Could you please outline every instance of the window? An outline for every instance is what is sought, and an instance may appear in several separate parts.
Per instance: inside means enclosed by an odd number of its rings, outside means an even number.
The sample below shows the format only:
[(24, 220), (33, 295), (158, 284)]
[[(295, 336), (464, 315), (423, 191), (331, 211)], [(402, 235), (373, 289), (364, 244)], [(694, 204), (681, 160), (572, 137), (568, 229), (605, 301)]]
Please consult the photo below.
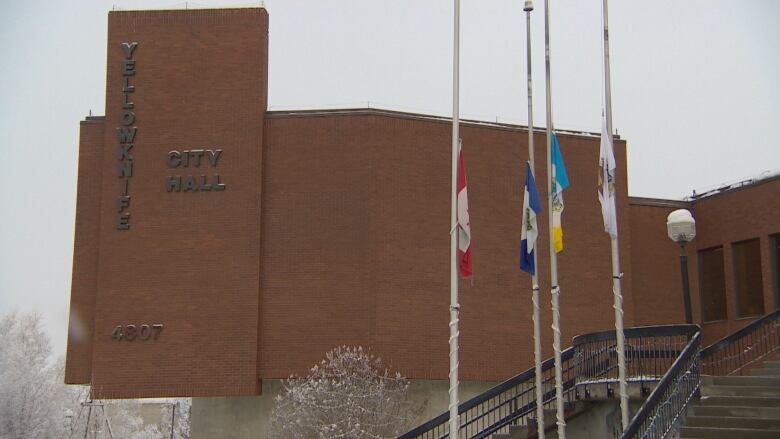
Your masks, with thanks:
[(770, 250), (771, 270), (773, 278), (774, 299), (775, 309), (780, 308), (780, 234), (770, 236)]
[(732, 244), (734, 275), (734, 282), (737, 300), (737, 317), (757, 316), (764, 314), (763, 297), (763, 283), (761, 267), (760, 244), (759, 238)]
[(699, 285), (702, 313), (702, 319), (704, 322), (721, 320), (727, 319), (727, 313), (725, 283), (723, 251), (723, 247), (717, 247), (699, 251), (698, 256)]

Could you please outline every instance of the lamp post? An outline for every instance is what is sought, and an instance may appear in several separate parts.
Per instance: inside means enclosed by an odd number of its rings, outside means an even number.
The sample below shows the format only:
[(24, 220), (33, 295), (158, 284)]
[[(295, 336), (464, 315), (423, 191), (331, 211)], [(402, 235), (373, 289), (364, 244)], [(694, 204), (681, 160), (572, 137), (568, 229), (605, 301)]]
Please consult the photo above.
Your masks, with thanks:
[(71, 409), (67, 409), (64, 414), (64, 426), (65, 430), (70, 434), (68, 435), (72, 435), (73, 431), (73, 423), (74, 413)]
[(680, 265), (681, 269), (683, 298), (685, 310), (685, 318), (687, 324), (692, 324), (692, 317), (690, 293), (688, 270), (687, 257), (685, 250), (685, 244), (693, 240), (696, 236), (695, 221), (690, 211), (683, 209), (679, 209), (670, 213), (667, 218), (667, 232), (670, 239), (678, 243), (681, 249), (680, 258)]

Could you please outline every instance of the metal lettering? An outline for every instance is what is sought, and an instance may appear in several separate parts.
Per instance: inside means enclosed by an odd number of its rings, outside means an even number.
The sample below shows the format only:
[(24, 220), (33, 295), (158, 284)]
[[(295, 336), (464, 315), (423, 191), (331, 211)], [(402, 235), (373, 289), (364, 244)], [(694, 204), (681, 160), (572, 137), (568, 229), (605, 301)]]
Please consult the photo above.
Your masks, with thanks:
[(151, 329), (150, 325), (146, 324), (144, 324), (140, 326), (139, 335), (139, 339), (142, 340), (147, 340), (150, 338), (151, 334)]
[(152, 324), (152, 330), (154, 334), (153, 339), (153, 340), (157, 340), (164, 327), (164, 325), (160, 323), (156, 324)]
[(221, 191), (226, 189), (225, 184), (221, 183), (220, 180), (220, 175), (218, 174), (214, 174), (213, 177), (212, 189), (215, 191)]
[(126, 340), (131, 341), (135, 340), (137, 333), (136, 326), (131, 324), (125, 327), (125, 336)]
[(209, 191), (212, 189), (210, 184), (208, 183), (208, 179), (206, 175), (200, 175), (200, 181), (199, 190), (202, 191)]
[(132, 149), (134, 145), (131, 142), (126, 144), (121, 144), (117, 146), (117, 157), (119, 161), (128, 160), (133, 160), (133, 156), (130, 153), (130, 149)]
[(157, 340), (164, 327), (163, 323), (151, 324), (144, 323), (144, 324), (137, 325), (133, 324), (123, 325), (122, 324), (115, 326), (111, 334), (111, 338), (117, 342), (126, 341), (130, 342), (135, 341), (142, 341)]
[(129, 223), (130, 213), (128, 212), (117, 213), (117, 229), (122, 230), (128, 230), (129, 228)]
[[(134, 103), (130, 98), (129, 93), (135, 92), (135, 86), (130, 84), (130, 77), (136, 74), (136, 62), (133, 58), (133, 54), (138, 46), (138, 42), (122, 42), (120, 46), (126, 58), (120, 64), (120, 70), (123, 77), (121, 103), (121, 110), (119, 120), (121, 126), (117, 127), (117, 138), (120, 142), (116, 149), (118, 177), (121, 179), (120, 188), (121, 195), (117, 198), (116, 206), (117, 210), (116, 225), (117, 230), (129, 230), (130, 214), (129, 209), (130, 205), (129, 180), (133, 172), (133, 156), (130, 151), (134, 148), (134, 141), (137, 131), (137, 126), (132, 126), (135, 122)], [(133, 332), (131, 336), (125, 335), (129, 341), (135, 337), (135, 328), (132, 324), (127, 329)]]
[(212, 167), (215, 167), (220, 156), (223, 150), (219, 149), (215, 149), (217, 150), (206, 150), (208, 154), (208, 160)]
[(182, 161), (182, 155), (179, 151), (173, 150), (168, 153), (167, 163), (170, 168), (175, 168), (180, 166)]
[(117, 212), (121, 212), (130, 206), (130, 196), (124, 195), (125, 196), (120, 196), (117, 200)]
[(135, 60), (129, 59), (122, 61), (121, 67), (121, 71), (123, 76), (133, 76), (135, 73)]
[(166, 176), (166, 189), (168, 193), (173, 191), (180, 192), (181, 190), (181, 176)]
[(128, 161), (126, 162), (122, 162), (118, 163), (117, 167), (118, 177), (123, 178), (132, 177), (132, 173), (133, 161)]
[(191, 175), (190, 175), (186, 177), (185, 188), (184, 186), (184, 191), (196, 191), (197, 189), (197, 185), (195, 177)]
[(117, 127), (117, 136), (120, 143), (133, 143), (137, 131), (137, 127)]
[(137, 42), (122, 42), (121, 45), (127, 59), (131, 58), (135, 49), (137, 48), (138, 44)]
[(189, 150), (189, 153), (190, 157), (194, 160), (191, 160), (194, 162), (194, 166), (199, 167), (200, 165), (200, 160), (203, 155), (204, 151), (205, 150), (199, 149)]
[(124, 80), (123, 85), (122, 92), (125, 93), (131, 93), (135, 91), (135, 86), (131, 85), (129, 81), (131, 79), (128, 77), (124, 77), (123, 80)]
[(135, 104), (131, 101), (129, 101), (129, 94), (127, 93), (123, 93), (123, 99), (122, 108), (125, 109), (133, 109)]
[(125, 110), (121, 112), (120, 117), (120, 121), (123, 125), (127, 126), (132, 125), (135, 121), (135, 115), (133, 111)]

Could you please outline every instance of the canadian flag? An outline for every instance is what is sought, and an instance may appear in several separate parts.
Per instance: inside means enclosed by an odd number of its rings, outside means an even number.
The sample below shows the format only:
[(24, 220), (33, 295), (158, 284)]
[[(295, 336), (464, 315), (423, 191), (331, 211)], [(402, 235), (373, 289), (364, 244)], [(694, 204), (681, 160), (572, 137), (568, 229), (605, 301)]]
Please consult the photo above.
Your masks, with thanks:
[(461, 277), (468, 278), (472, 276), (473, 272), (473, 266), (472, 255), (470, 246), (471, 238), (467, 194), (467, 182), (462, 150), (459, 143), (458, 171), (457, 180), (457, 211), (458, 233), (458, 267)]

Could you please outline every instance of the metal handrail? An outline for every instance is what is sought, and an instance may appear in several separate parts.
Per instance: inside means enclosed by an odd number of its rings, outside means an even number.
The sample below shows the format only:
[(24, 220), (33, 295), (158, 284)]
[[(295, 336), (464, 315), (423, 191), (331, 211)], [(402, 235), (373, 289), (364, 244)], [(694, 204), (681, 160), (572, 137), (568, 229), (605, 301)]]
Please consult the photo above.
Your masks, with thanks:
[[(700, 331), (698, 325), (683, 324), (670, 325), (646, 326), (628, 328), (624, 329), (624, 334), (625, 338), (655, 337), (664, 336), (673, 336), (684, 335), (690, 338)], [(572, 343), (575, 347), (586, 343), (616, 339), (616, 331), (613, 329), (575, 336)]]
[[(523, 372), (459, 405), (458, 412), (461, 418), (460, 429), (461, 434), (465, 431), (468, 437), (474, 439), (483, 438), (517, 423), (526, 416), (532, 416), (537, 404), (532, 397), (535, 391), (534, 379), (535, 373), (534, 367)], [(665, 325), (630, 328), (623, 330), (628, 342), (627, 358), (634, 358), (639, 360), (676, 358), (690, 338), (697, 333), (698, 327), (694, 325)], [(575, 388), (579, 381), (583, 365), (601, 361), (606, 352), (608, 361), (599, 373), (607, 374), (614, 368), (609, 359), (614, 349), (608, 342), (615, 339), (615, 331), (611, 330), (582, 335), (574, 338), (572, 347), (562, 352), (562, 361), (566, 366), (567, 377), (564, 378), (564, 391), (569, 401), (576, 399)], [(436, 439), (449, 438), (448, 426), (449, 412), (447, 411), (402, 435), (397, 439), (410, 439), (417, 438)], [(542, 363), (543, 373), (551, 371), (554, 367), (554, 362), (551, 357)], [(554, 391), (549, 391), (543, 396), (546, 406), (554, 401)], [(638, 367), (632, 377), (636, 379), (645, 380), (643, 369)], [(654, 345), (658, 338), (666, 338), (662, 343), (663, 349), (659, 349)], [(673, 344), (668, 338), (686, 338)], [(664, 362), (663, 370), (667, 370), (668, 362)], [(599, 349), (589, 349), (597, 343)], [(545, 377), (548, 382), (552, 377)]]
[(780, 308), (758, 319), (739, 330), (715, 342), (701, 351), (703, 372), (712, 375), (731, 375), (744, 370), (746, 366), (750, 365), (776, 351), (780, 350)]
[[(467, 412), (505, 393), (509, 392), (525, 383), (533, 384), (535, 376), (535, 368), (533, 367), (460, 404), (458, 408), (459, 416), (463, 416)], [(444, 431), (449, 421), (449, 410), (426, 422), (398, 437), (398, 439), (410, 439), (422, 437), (440, 439), (449, 437), (449, 432)], [(513, 410), (508, 415), (500, 417), (497, 421), (475, 435), (474, 438), (481, 438), (489, 435), (508, 425), (514, 420), (535, 411), (536, 405), (535, 400)], [(509, 395), (501, 402), (493, 406), (485, 412), (469, 419), (465, 419), (459, 428), (464, 429), (481, 417), (496, 411), (513, 402), (513, 398)], [(574, 348), (569, 348), (561, 352), (561, 362), (573, 360), (574, 355)], [(542, 363), (542, 372), (548, 371), (554, 368), (554, 358), (549, 358)], [(545, 403), (554, 397), (554, 392), (549, 392), (545, 397)], [(565, 386), (565, 390), (573, 388), (574, 384), (571, 380)], [(528, 387), (524, 393), (533, 392), (535, 387)], [(441, 429), (441, 434), (437, 433), (437, 429)]]
[[(624, 330), (627, 380), (635, 382), (657, 381), (663, 376), (693, 336), (700, 331), (697, 325), (663, 325), (629, 328)], [(578, 360), (576, 379), (577, 385), (585, 385), (595, 383), (610, 383), (619, 381), (616, 334), (615, 329), (575, 337), (573, 342)], [(646, 390), (643, 383), (641, 389)]]
[[(699, 370), (701, 333), (697, 332), (691, 339), (680, 355), (674, 362), (642, 405), (621, 437), (623, 439), (653, 437), (663, 438), (676, 425), (678, 420), (685, 410), (689, 401), (695, 394), (700, 385)], [(678, 391), (681, 384), (685, 385), (683, 394)]]
[[(700, 372), (731, 374), (742, 370), (748, 365), (780, 349), (780, 308), (701, 350), (701, 333), (698, 325), (672, 325), (650, 326), (625, 329), (626, 357), (632, 378), (642, 380), (661, 378), (620, 438), (663, 438), (679, 426), (689, 402), (698, 392), (700, 385)], [(531, 415), (536, 409), (535, 399), (527, 397), (535, 391), (533, 367), (459, 405), (458, 412), (462, 420), (460, 434), (466, 431), (469, 438), (475, 439), (484, 438), (518, 422), (521, 418)], [(573, 339), (573, 346), (562, 352), (562, 360), (566, 365), (565, 395), (570, 401), (576, 397), (576, 386), (584, 383), (613, 381), (616, 333), (613, 329), (578, 336)], [(451, 437), (448, 431), (449, 412), (445, 412), (399, 437), (398, 439), (442, 439)], [(552, 358), (542, 363), (543, 372), (549, 372), (555, 365)], [(545, 407), (554, 400), (554, 390), (544, 394)], [(670, 339), (658, 341), (653, 339), (665, 337)], [(475, 424), (479, 431), (470, 432)]]

